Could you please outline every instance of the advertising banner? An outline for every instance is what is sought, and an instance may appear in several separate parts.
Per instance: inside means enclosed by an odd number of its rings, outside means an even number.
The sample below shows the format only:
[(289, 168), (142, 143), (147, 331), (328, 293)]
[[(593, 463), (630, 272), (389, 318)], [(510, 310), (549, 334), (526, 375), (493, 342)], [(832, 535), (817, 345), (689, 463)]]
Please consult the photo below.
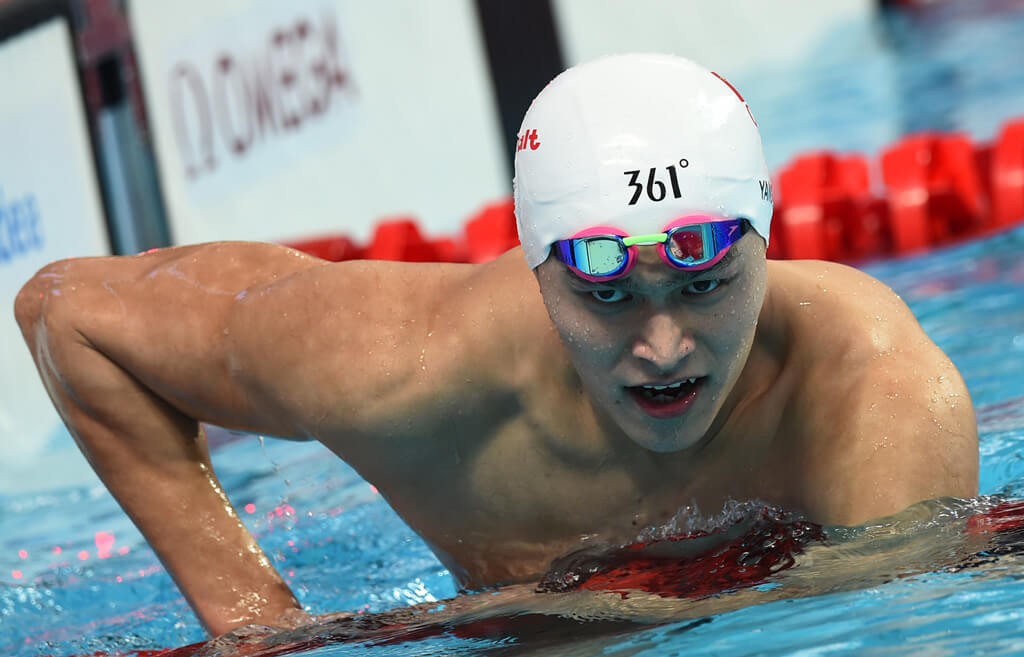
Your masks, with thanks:
[[(55, 18), (0, 42), (0, 79), (3, 85), (3, 100), (0, 104), (0, 272), (0, 440), (4, 445), (4, 458), (0, 464), (0, 480), (4, 488), (19, 486), (22, 478), (38, 478), (38, 473), (27, 473), (18, 466), (33, 460), (58, 435), (74, 449), (43, 387), (13, 316), (13, 303), (18, 290), (37, 271), (51, 261), (72, 256), (110, 255), (105, 217), (73, 55), (70, 29), (63, 18)], [(87, 468), (79, 456), (78, 465)]]
[(511, 193), (511, 178), (505, 167), (485, 59), (471, 0), (426, 3), (410, 0), (380, 3), (357, 0), (304, 0), (293, 2), (226, 0), (184, 0), (176, 3), (136, 2), (129, 7), (147, 103), (154, 134), (173, 241), (180, 244), (223, 239), (284, 240), (340, 232), (365, 240), (376, 220), (410, 214), (429, 232), (454, 232), (482, 204)]

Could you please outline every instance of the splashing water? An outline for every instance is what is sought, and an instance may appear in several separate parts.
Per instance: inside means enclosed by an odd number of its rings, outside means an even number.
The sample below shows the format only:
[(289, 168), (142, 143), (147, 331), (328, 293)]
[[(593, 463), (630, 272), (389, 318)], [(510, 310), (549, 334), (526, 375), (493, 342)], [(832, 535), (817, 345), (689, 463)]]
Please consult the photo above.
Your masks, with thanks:
[(825, 529), (776, 509), (753, 503), (730, 503), (717, 517), (726, 519), (716, 526), (707, 521), (689, 537), (673, 536), (580, 556), (578, 552), (559, 560), (537, 590), (521, 586), (376, 614), (350, 615), (283, 632), (252, 625), (200, 646), (154, 654), (149, 657), (207, 657), (350, 654), (342, 646), (359, 649), (404, 646), (412, 654), (593, 654), (625, 635), (672, 626), (676, 634), (689, 632), (714, 621), (709, 615), (764, 602), (867, 587), (932, 570), (998, 574), (997, 560), (1024, 552), (1024, 503), (982, 497), (974, 500), (937, 500), (919, 504), (893, 517), (859, 527)]
[[(664, 597), (700, 597), (761, 584), (771, 575), (794, 566), (796, 556), (812, 543), (826, 544), (826, 537), (822, 526), (802, 520), (796, 520), (784, 510), (751, 502), (730, 502), (720, 514), (691, 521), (692, 508), (686, 507), (667, 525), (645, 533), (656, 537), (611, 550), (596, 550), (590, 547), (572, 553), (556, 561), (537, 587), (540, 592), (562, 592), (579, 589), (616, 591), (625, 598), (633, 591), (641, 591)], [(682, 523), (690, 527), (684, 532), (678, 532), (679, 518), (688, 518)]]

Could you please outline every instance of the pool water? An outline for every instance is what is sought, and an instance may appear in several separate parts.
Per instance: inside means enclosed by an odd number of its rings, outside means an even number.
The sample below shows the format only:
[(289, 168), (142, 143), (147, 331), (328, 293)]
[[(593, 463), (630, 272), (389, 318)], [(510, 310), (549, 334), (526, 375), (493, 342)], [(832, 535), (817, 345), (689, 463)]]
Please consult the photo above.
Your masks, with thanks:
[[(614, 622), (567, 623), (513, 639), (460, 638), (450, 634), (407, 643), (333, 645), (294, 654), (316, 655), (537, 654), (693, 655), (800, 654), (1024, 654), (1024, 560), (1008, 554), (981, 568), (950, 569), (957, 539), (946, 529), (990, 501), (931, 508), (915, 528), (921, 538), (912, 547), (850, 548), (847, 556), (891, 560), (891, 566), (845, 583), (809, 589), (796, 599), (784, 599), (815, 566), (801, 563), (762, 591), (750, 591), (752, 606), (729, 610), (739, 594), (722, 596), (714, 613), (660, 603), (658, 625)], [(1024, 111), (1024, 11), (1005, 9), (949, 17), (947, 9), (850, 28), (825, 40), (820, 53), (797, 71), (771, 71), (735, 81), (744, 90), (762, 128), (773, 166), (798, 150), (829, 145), (873, 153), (911, 128), (959, 129), (989, 139), (1002, 121)], [(87, 485), (0, 496), (0, 656), (66, 655), (173, 647), (207, 638), (143, 539), (101, 486)], [(237, 510), (305, 605), (315, 612), (346, 610), (371, 613), (455, 596), (452, 579), (419, 538), (400, 521), (373, 488), (319, 445), (275, 441), (214, 430), (214, 465)], [(979, 416), (982, 495), (1024, 496), (1024, 227), (970, 243), (914, 257), (862, 265), (902, 294), (928, 334), (948, 353), (964, 375)]]

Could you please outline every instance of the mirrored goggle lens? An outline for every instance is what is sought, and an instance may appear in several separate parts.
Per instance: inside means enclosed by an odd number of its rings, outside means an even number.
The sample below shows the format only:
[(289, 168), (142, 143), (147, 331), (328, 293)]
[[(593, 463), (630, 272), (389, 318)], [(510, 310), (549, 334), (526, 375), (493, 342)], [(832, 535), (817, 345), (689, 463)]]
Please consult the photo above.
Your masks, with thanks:
[(671, 231), (666, 243), (666, 250), (672, 259), (681, 265), (699, 265), (712, 259), (715, 255), (713, 237), (709, 225), (703, 224), (702, 225), (682, 226)]
[(626, 257), (625, 247), (619, 240), (605, 237), (579, 239), (575, 241), (575, 260), (580, 270), (590, 275), (597, 276), (603, 276), (613, 274), (623, 267)]

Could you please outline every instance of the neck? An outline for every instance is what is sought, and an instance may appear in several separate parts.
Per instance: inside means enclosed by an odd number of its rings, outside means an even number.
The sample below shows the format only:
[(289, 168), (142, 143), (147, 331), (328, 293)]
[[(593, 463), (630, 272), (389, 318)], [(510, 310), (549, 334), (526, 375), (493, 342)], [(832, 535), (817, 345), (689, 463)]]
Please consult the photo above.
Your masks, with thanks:
[(742, 370), (705, 437), (699, 444), (703, 447), (726, 441), (717, 440), (721, 434), (726, 433), (745, 415), (746, 410), (760, 399), (775, 386), (782, 373), (788, 345), (785, 315), (779, 312), (778, 303), (768, 289), (765, 295), (753, 341)]

